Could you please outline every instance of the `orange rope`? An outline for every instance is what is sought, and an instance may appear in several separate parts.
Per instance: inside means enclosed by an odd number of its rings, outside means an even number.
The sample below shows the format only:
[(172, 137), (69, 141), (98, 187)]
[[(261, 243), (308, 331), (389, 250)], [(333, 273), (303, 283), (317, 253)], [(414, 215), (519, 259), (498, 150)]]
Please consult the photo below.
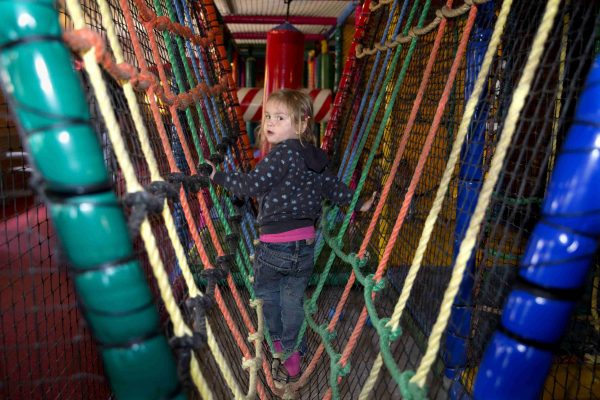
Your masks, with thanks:
[(472, 7), (457, 50), (442, 96), (435, 113), (434, 118), (416, 167), (415, 172), (411, 181), (391, 235), (390, 240), (386, 246), (383, 256), (379, 263), (378, 270), (375, 276), (377, 281), (381, 279), (385, 270), (385, 266), (390, 258), (392, 250), (407, 213), (408, 209), (421, 175), (430, 150), (439, 127), (444, 110), (449, 98), (451, 90), (463, 56), (465, 52), (471, 29), (472, 29), (477, 11), (477, 7)]
[(106, 49), (105, 41), (98, 33), (89, 29), (80, 29), (63, 33), (63, 38), (66, 44), (73, 50), (80, 53), (94, 47), (97, 61), (111, 76), (117, 80), (129, 80), (136, 91), (142, 91), (154, 88), (154, 94), (160, 98), (162, 102), (168, 105), (174, 105), (179, 109), (185, 109), (195, 102), (200, 101), (203, 95), (214, 95), (222, 93), (228, 87), (229, 83), (226, 79), (217, 84), (210, 87), (202, 82), (188, 91), (175, 95), (169, 91), (165, 92), (159, 82), (155, 75), (150, 72), (146, 68), (139, 72), (137, 68), (128, 63), (122, 63), (116, 64), (110, 54)]
[(202, 37), (198, 35), (194, 35), (191, 29), (178, 23), (171, 21), (168, 16), (157, 16), (152, 9), (147, 6), (144, 0), (133, 0), (138, 10), (140, 18), (145, 25), (148, 24), (152, 28), (147, 32), (150, 33), (154, 29), (161, 31), (167, 30), (172, 33), (174, 33), (187, 39), (197, 45), (208, 46), (214, 39), (212, 32), (208, 32), (207, 37)]
[[(185, 137), (183, 128), (177, 114), (177, 110), (175, 106), (171, 106), (170, 109), (172, 117), (180, 143), (190, 170), (190, 174), (196, 174), (197, 170)], [(196, 196), (200, 204), (202, 214), (204, 218), (212, 241), (219, 256), (225, 255), (224, 253), (217, 234), (208, 208), (202, 192), (198, 192)], [(236, 303), (250, 334), (255, 332), (253, 325), (239, 294), (231, 276), (232, 275), (228, 275), (228, 282)], [(154, 34), (148, 34), (153, 55), (160, 54), (158, 48)], [(158, 71), (162, 81), (167, 82), (163, 65), (157, 61)]]
[[(209, 260), (201, 239), (198, 234), (198, 230), (185, 195), (185, 191), (181, 187), (180, 192), (181, 204), (194, 242), (198, 249), (202, 261), (206, 268), (214, 268)], [(242, 335), (238, 329), (221, 295), (220, 290), (216, 286), (215, 291), (215, 298), (228, 327), (232, 333), (237, 344), (246, 358), (252, 358), (251, 354)], [(149, 100), (153, 116), (159, 132), (164, 150), (168, 160), (171, 171), (180, 172), (174, 159), (166, 131), (164, 127), (158, 106), (152, 95), (154, 90), (150, 90)], [(148, 68), (137, 36), (135, 32), (132, 15), (127, 0), (119, 0), (131, 35), (136, 57), (143, 70)], [(193, 174), (196, 173), (195, 165), (185, 140), (175, 106), (171, 106), (170, 111), (187, 161)], [(197, 197), (200, 203), (202, 214), (205, 219), (218, 254), (222, 256), (223, 250), (216, 236), (212, 221), (202, 194), (198, 193)], [(236, 301), (244, 320), (249, 329), (250, 334), (254, 333), (254, 329), (234, 285), (233, 290)], [(154, 34), (148, 31), (153, 55), (159, 54)], [(160, 59), (157, 63), (159, 74), (163, 82), (167, 81)], [(266, 392), (260, 381), (256, 387), (261, 398), (266, 398)], [(231, 287), (233, 283), (230, 274), (227, 280)]]
[[(472, 7), (454, 60), (434, 118), (400, 211), (381, 260), (375, 273), (375, 281), (379, 282), (382, 278), (394, 246), (405, 218), (417, 185), (420, 180), (424, 166), (436, 135), (459, 67), (462, 60), (477, 11), (477, 7)], [(447, 22), (444, 18), (440, 23), (425, 71), (406, 126), (387, 180), (358, 254), (360, 258), (364, 257), (369, 242), (382, 211), (393, 182), (393, 178), (396, 174), (411, 131), (414, 125), (431, 73), (438, 52)], [(356, 325), (344, 349), (340, 362), (341, 367), (346, 365), (360, 337), (368, 316), (367, 310), (364, 306)], [(353, 271), (337, 306), (334, 316), (328, 328), (335, 322), (336, 323), (346, 302), (355, 279)], [(332, 396), (329, 389), (324, 398), (329, 400)], [(448, 0), (447, 7), (451, 7), (453, 0)], [(373, 299), (376, 293), (372, 293)]]
[[(208, 28), (215, 39), (212, 44), (216, 51), (211, 53), (215, 59), (215, 64), (220, 67), (220, 73), (227, 82), (227, 93), (232, 101), (227, 102), (229, 107), (227, 110), (230, 120), (237, 121), (239, 128), (241, 134), (238, 139), (238, 143), (242, 149), (245, 149), (245, 153), (250, 169), (256, 163), (246, 130), (246, 126), (237, 95), (237, 88), (233, 79), (231, 67), (227, 58), (227, 53), (224, 44), (224, 37), (221, 31), (217, 16), (217, 12), (213, 0), (203, 0), (202, 2), (206, 12), (206, 17)], [(194, 3), (197, 8), (199, 3)]]

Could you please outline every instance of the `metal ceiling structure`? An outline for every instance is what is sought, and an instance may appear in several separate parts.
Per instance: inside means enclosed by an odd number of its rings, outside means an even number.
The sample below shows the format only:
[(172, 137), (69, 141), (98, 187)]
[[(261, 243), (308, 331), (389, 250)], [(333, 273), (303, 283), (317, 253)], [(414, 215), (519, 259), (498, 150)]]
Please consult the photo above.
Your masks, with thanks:
[(359, 1), (354, 0), (215, 0), (215, 4), (226, 26), (238, 47), (265, 46), (267, 32), (286, 21), (292, 24), (299, 30), (303, 32), (307, 41), (316, 41), (329, 38), (338, 24), (342, 24), (354, 10)]

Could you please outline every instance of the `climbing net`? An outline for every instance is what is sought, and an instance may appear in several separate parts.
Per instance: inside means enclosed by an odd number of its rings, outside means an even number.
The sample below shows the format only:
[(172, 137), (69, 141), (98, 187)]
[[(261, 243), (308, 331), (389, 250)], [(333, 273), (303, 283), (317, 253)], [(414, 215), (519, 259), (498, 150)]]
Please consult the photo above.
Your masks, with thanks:
[[(202, 165), (207, 158), (222, 163), (224, 170), (250, 170), (253, 162), (213, 1), (67, 0), (59, 16), (88, 94), (92, 118), (114, 186), (128, 213), (134, 247), (156, 296), (164, 330), (178, 357), (178, 377), (192, 397), (210, 398), (447, 398), (450, 393), (470, 393), (489, 336), (497, 329), (504, 300), (516, 277), (520, 258), (537, 219), (556, 157), (574, 115), (575, 105), (598, 44), (599, 4), (567, 1), (529, 2), (468, 1), (439, 8), (429, 0), (364, 2), (323, 145), (333, 157), (340, 178), (356, 190), (350, 211), (361, 197), (378, 190), (380, 197), (373, 211), (364, 217), (328, 206), (323, 216), (315, 254), (316, 266), (305, 301), (305, 321), (300, 332), (309, 344), (300, 381), (287, 385), (274, 381), (270, 369), (272, 342), (262, 323), (262, 308), (252, 289), (255, 208), (251, 202), (235, 199), (209, 183)], [(597, 309), (599, 265), (597, 261), (577, 313), (563, 340), (543, 393), (549, 398), (599, 397), (598, 349), (600, 324)], [(46, 371), (28, 381), (21, 367), (6, 371), (3, 378), (12, 397), (70, 393), (69, 398), (107, 396), (99, 365), (84, 378), (70, 367), (65, 375), (45, 381)], [(2, 290), (3, 332), (25, 327), (16, 309), (21, 271), (17, 270)], [(26, 364), (35, 357), (29, 352), (36, 344), (7, 336), (1, 341), (6, 363)], [(43, 256), (40, 265), (63, 277), (55, 252)], [(79, 351), (65, 348), (49, 358), (74, 357)], [(70, 383), (80, 380), (88, 392), (67, 389)], [(23, 261), (10, 253), (6, 257), (9, 267)], [(65, 329), (63, 342), (77, 334)], [(98, 358), (89, 347), (84, 357)], [(10, 248), (10, 234), (0, 245)]]

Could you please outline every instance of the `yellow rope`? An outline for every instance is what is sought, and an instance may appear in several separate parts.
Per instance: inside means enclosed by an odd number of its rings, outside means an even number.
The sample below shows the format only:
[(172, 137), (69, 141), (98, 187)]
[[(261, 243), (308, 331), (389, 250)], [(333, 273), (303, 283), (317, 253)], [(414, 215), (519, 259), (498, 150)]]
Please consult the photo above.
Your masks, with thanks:
[[(482, 66), (475, 83), (473, 91), (467, 102), (463, 116), (443, 175), (431, 209), (424, 225), (423, 231), (413, 260), (401, 293), (391, 318), (387, 325), (396, 331), (418, 273), (436, 222), (442, 207), (444, 198), (457, 162), (479, 99), (488, 78), (488, 74), (502, 35), (511, 6), (513, 0), (505, 0), (502, 6), (483, 60)], [(373, 390), (384, 362), (380, 352), (373, 365), (369, 376), (360, 394), (359, 399), (364, 400), (369, 397)]]
[(258, 372), (261, 368), (262, 356), (262, 344), (264, 337), (263, 301), (259, 299), (250, 300), (251, 307), (255, 308), (257, 313), (258, 323), (257, 331), (250, 335), (249, 334), (248, 340), (254, 344), (255, 352), (255, 357), (251, 359), (243, 359), (242, 366), (245, 369), (250, 370), (250, 376), (248, 390), (245, 400), (251, 400), (255, 399), (256, 395)]
[(593, 280), (592, 287), (591, 309), (592, 319), (592, 324), (598, 333), (600, 331), (600, 319), (598, 311), (598, 292), (600, 284), (600, 277), (596, 276)]
[[(123, 84), (124, 91), (139, 138), (141, 147), (150, 171), (152, 181), (162, 181), (154, 154), (149, 144), (150, 140), (139, 107), (136, 96), (129, 81)], [(168, 234), (172, 244), (189, 293), (192, 298), (202, 294), (196, 284), (183, 247), (181, 243), (171, 213), (165, 204), (162, 214)], [(227, 384), (236, 398), (245, 398), (236, 381), (232, 371), (226, 359), (220, 350), (209, 323), (208, 319), (206, 319), (208, 345), (214, 357)], [(115, 56), (115, 60), (118, 64), (124, 62), (122, 50), (116, 34), (112, 17), (107, 19), (107, 35)], [(101, 15), (112, 15), (106, 0), (99, 0)], [(250, 381), (256, 385), (256, 379), (257, 371), (251, 370)]]
[[(361, 58), (367, 55), (372, 55), (378, 53), (376, 52), (395, 48), (399, 45), (408, 43), (414, 38), (428, 34), (438, 27), (440, 23), (443, 19), (447, 19), (456, 18), (465, 14), (469, 11), (474, 4), (482, 4), (491, 0), (465, 0), (462, 5), (454, 9), (444, 6), (436, 10), (435, 14), (436, 16), (430, 23), (420, 28), (416, 26), (411, 27), (406, 35), (399, 35), (393, 40), (386, 41), (382, 44), (377, 42), (373, 48), (364, 49), (360, 43), (356, 47), (356, 57)], [(379, 3), (370, 3), (371, 10), (379, 8), (381, 5), (390, 3), (391, 1), (386, 0)]]
[[(93, 49), (89, 50), (83, 56), (85, 67), (88, 73), (118, 161), (123, 173), (128, 191), (140, 191), (142, 188), (136, 177), (122, 138), (120, 128), (116, 119)], [(157, 281), (160, 293), (173, 324), (175, 336), (191, 335), (191, 330), (186, 325), (172, 293), (167, 274), (159, 254), (157, 245), (148, 220), (144, 219), (140, 230), (152, 269)], [(124, 85), (126, 95), (136, 127), (141, 137), (141, 143), (146, 156), (152, 152), (148, 144), (147, 135), (131, 85), (128, 83)], [(196, 356), (192, 353), (190, 364), (191, 377), (203, 399), (213, 399), (213, 395), (208, 386), (206, 380), (202, 375)], [(187, 265), (184, 251), (177, 238), (175, 227), (166, 200), (163, 209), (163, 217), (167, 223), (167, 229), (174, 245), (177, 257)], [(82, 11), (79, 4), (76, 0), (67, 0), (67, 7), (77, 30), (85, 27)], [(122, 55), (111, 18), (107, 18), (109, 22), (107, 29), (111, 46), (115, 52), (118, 62), (122, 61)], [(149, 167), (154, 169), (151, 173), (153, 180), (160, 178), (155, 160), (152, 155), (148, 161)], [(100, 5), (103, 15), (110, 15), (110, 9), (105, 2)], [(216, 344), (213, 339), (211, 348), (213, 354), (217, 354), (224, 358), (216, 345), (216, 352), (212, 349)], [(189, 293), (197, 296), (199, 292), (194, 283)], [(242, 398), (238, 387), (237, 394), (234, 386), (233, 391), (237, 398)], [(188, 279), (193, 279), (188, 265)], [(209, 326), (207, 332), (211, 331)]]
[(369, 6), (370, 11), (374, 11), (385, 5), (390, 4), (394, 1), (392, 0), (382, 0), (378, 2), (376, 1), (372, 1)]
[(463, 277), (466, 265), (471, 255), (495, 185), (498, 179), (520, 115), (530, 90), (535, 73), (543, 54), (546, 41), (552, 28), (561, 0), (548, 0), (542, 21), (535, 36), (531, 51), (519, 82), (516, 89), (504, 123), (504, 130), (492, 159), (490, 169), (479, 196), (475, 210), (464, 238), (461, 243), (450, 282), (444, 296), (439, 315), (430, 335), (426, 352), (411, 382), (423, 387), (431, 367), (437, 356), (441, 338), (451, 313), (451, 308)]
[[(548, 164), (547, 182), (546, 187), (549, 187), (549, 181), (551, 177), (555, 162), (557, 146), (557, 135), (560, 124), (559, 120), (561, 112), (562, 98), (564, 82), (566, 70), (566, 61), (568, 42), (568, 34), (570, 18), (567, 13), (563, 18), (563, 24), (561, 28), (562, 32), (560, 47), (559, 76), (558, 85), (555, 101), (554, 117), (552, 125), (551, 148)], [(565, 7), (569, 6), (569, 1), (566, 1)]]

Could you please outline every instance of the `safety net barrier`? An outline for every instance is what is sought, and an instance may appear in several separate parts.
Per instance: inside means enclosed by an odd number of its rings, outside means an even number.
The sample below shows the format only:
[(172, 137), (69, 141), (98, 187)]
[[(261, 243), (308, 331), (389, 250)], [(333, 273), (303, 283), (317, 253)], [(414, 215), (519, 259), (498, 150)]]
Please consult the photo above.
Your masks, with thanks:
[[(379, 199), (369, 214), (357, 214), (326, 206), (315, 250), (315, 268), (304, 303), (305, 319), (299, 336), (308, 340), (301, 379), (289, 385), (275, 381), (271, 373), (272, 343), (252, 286), (256, 209), (251, 200), (234, 198), (209, 182), (204, 162), (209, 158), (226, 170), (250, 171), (253, 161), (213, 1), (66, 0), (64, 6), (44, 0), (17, 3), (0, 0), (0, 15), (6, 20), (0, 30), (2, 209), (0, 294), (2, 369), (0, 392), (6, 398), (303, 398), (489, 398), (495, 389), (488, 376), (503, 383), (505, 396), (528, 398), (600, 398), (598, 293), (600, 270), (597, 253), (600, 218), (598, 207), (598, 112), (597, 99), (600, 2), (557, 1), (527, 2), (472, 0), (463, 2), (401, 1), (363, 1), (322, 147), (332, 156), (339, 177), (356, 191), (349, 211), (359, 199), (377, 190)], [(523, 370), (501, 367), (498, 348), (527, 353), (515, 362)]]

